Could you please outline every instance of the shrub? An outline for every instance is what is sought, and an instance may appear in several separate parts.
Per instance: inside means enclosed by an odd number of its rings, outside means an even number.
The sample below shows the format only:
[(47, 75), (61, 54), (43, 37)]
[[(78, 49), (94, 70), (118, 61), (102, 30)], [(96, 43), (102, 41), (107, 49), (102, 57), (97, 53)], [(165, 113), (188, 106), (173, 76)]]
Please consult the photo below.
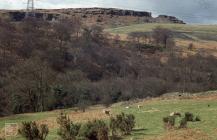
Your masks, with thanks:
[(58, 115), (57, 122), (60, 126), (58, 131), (58, 135), (64, 140), (76, 140), (76, 138), (78, 134), (79, 130), (81, 126), (80, 124), (74, 124), (65, 114), (61, 113), (59, 117)]
[(112, 134), (113, 136), (117, 134), (117, 131), (119, 131), (123, 134), (125, 135), (130, 134), (133, 129), (135, 126), (135, 116), (131, 114), (126, 115), (126, 114), (123, 113), (118, 115), (114, 118), (113, 116), (110, 120), (110, 128), (112, 132)]
[(186, 128), (187, 126), (187, 121), (186, 117), (185, 117), (181, 119), (179, 128)]
[(191, 50), (192, 51), (194, 47), (194, 44), (192, 43), (191, 42), (188, 46), (188, 50)]
[(117, 133), (118, 127), (118, 123), (116, 119), (117, 118), (112, 117), (110, 119), (110, 123), (109, 125), (111, 132), (113, 138)]
[(0, 136), (0, 140), (7, 140), (5, 138), (1, 138)]
[(37, 122), (23, 122), (21, 128), (18, 130), (19, 134), (26, 138), (28, 140), (45, 140), (49, 132), (49, 130), (47, 126), (48, 125), (41, 124), (43, 125), (38, 126), (36, 123)]
[(176, 117), (174, 116), (167, 116), (169, 117), (164, 117), (163, 119), (164, 125), (166, 129), (170, 129), (174, 128), (175, 124), (175, 121)]
[(194, 117), (193, 113), (187, 112), (186, 111), (185, 116), (186, 120), (189, 121), (194, 121)]
[(172, 38), (173, 34), (171, 30), (165, 28), (159, 27), (155, 27), (157, 28), (153, 29), (152, 36), (153, 40), (156, 45), (161, 45), (166, 48), (167, 46), (167, 41)]
[(196, 116), (195, 119), (196, 122), (201, 121), (201, 120), (200, 116)]
[(82, 126), (79, 132), (79, 136), (85, 139), (92, 140), (108, 140), (108, 134), (109, 130), (108, 127), (104, 121), (100, 120), (96, 120), (94, 121), (90, 121), (83, 125)]

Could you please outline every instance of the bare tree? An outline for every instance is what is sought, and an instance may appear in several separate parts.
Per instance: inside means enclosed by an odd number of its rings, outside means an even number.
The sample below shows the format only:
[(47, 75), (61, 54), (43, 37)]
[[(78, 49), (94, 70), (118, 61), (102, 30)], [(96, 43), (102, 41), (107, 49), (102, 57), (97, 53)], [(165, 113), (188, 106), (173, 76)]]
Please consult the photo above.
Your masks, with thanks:
[(142, 48), (141, 48), (143, 45), (147, 45), (150, 41), (150, 37), (148, 33), (144, 32), (132, 32), (128, 34), (128, 39), (134, 43), (135, 43), (139, 50), (141, 51)]
[(10, 55), (14, 52), (12, 52), (14, 48), (15, 38), (15, 27), (8, 21), (6, 21), (0, 20), (0, 71), (4, 69), (4, 68), (7, 69), (10, 65), (10, 61), (12, 57), (12, 55)]
[(46, 110), (46, 101), (49, 96), (50, 89), (52, 84), (53, 81), (54, 83), (55, 73), (51, 70), (50, 70), (47, 64), (39, 59), (40, 58), (33, 58), (26, 61), (21, 65), (16, 65), (13, 69), (13, 75), (12, 72), (8, 78), (10, 82), (10, 87), (9, 87), (12, 94), (15, 102), (14, 103), (15, 109), (14, 107), (15, 112), (35, 112), (42, 111)]
[(168, 29), (160, 27), (158, 27), (154, 29), (152, 35), (154, 42), (156, 45), (162, 45), (165, 49), (167, 46), (168, 38), (169, 40), (172, 36), (172, 31)]

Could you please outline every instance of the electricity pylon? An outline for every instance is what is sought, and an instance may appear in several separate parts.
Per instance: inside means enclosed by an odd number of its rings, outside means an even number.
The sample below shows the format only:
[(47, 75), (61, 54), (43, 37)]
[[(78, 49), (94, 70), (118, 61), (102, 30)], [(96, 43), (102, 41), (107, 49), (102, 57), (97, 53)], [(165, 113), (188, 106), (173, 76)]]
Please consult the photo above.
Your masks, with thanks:
[(35, 17), (35, 13), (34, 9), (35, 11), (34, 6), (34, 0), (28, 0), (27, 3), (26, 15), (24, 16), (27, 18), (31, 17)]

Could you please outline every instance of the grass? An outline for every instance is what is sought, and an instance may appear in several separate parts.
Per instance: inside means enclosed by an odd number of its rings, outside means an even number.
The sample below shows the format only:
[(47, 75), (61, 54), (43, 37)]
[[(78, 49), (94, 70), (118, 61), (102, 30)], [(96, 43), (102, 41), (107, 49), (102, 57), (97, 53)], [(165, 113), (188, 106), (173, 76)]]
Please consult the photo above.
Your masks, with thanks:
[(170, 24), (152, 23), (147, 23), (145, 24), (136, 24), (128, 26), (121, 27), (115, 28), (106, 29), (106, 31), (111, 33), (114, 34), (118, 34), (125, 35), (131, 32), (137, 32), (135, 31), (144, 32), (150, 32), (155, 28), (159, 26), (165, 28), (169, 29), (175, 32), (176, 34), (174, 35), (178, 38), (188, 39), (195, 40), (197, 39), (202, 40), (208, 40), (217, 41), (217, 25), (204, 25), (178, 24)]
[[(123, 105), (122, 103), (115, 104), (111, 107), (114, 114), (120, 113), (121, 112), (134, 114), (136, 118), (136, 126), (132, 134), (132, 135), (124, 137), (125, 140), (131, 139), (138, 140), (149, 139), (153, 139), (158, 138), (162, 140), (172, 136), (180, 135), (180, 139), (183, 135), (187, 135), (187, 139), (191, 139), (194, 137), (196, 137), (195, 140), (199, 138), (197, 136), (201, 135), (205, 136), (211, 140), (217, 140), (217, 105), (216, 98), (217, 100), (217, 95), (207, 98), (180, 99), (176, 98), (172, 99), (165, 99), (167, 100), (158, 99), (143, 101), (137, 103), (127, 104)], [(183, 114), (186, 112), (191, 112), (196, 115), (200, 116), (202, 120), (201, 122), (193, 122), (188, 124), (188, 130), (175, 130), (168, 133), (163, 126), (162, 118), (175, 111), (181, 112)], [(60, 111), (53, 111), (49, 112), (43, 113), (38, 113), (18, 115), (2, 118), (0, 119), (1, 129), (5, 122), (16, 122), (20, 123), (24, 121), (38, 120), (38, 122), (46, 122), (51, 119), (55, 124), (56, 118)], [(102, 107), (94, 107), (85, 113), (75, 112), (70, 109), (66, 110), (71, 118), (75, 121), (80, 121), (84, 120), (94, 119), (93, 114), (95, 114), (95, 117), (99, 119), (101, 118), (107, 120), (108, 118), (104, 117), (102, 111)], [(57, 127), (49, 124), (50, 130), (48, 140), (54, 140), (58, 138), (57, 133)], [(7, 139), (18, 140), (24, 140), (19, 136)], [(136, 108), (138, 105), (142, 105), (141, 109)], [(131, 107), (128, 109), (125, 108), (126, 105)], [(85, 119), (84, 116), (88, 117)]]
[(0, 118), (0, 128), (3, 128), (6, 122), (7, 123), (19, 123), (25, 121), (35, 121), (43, 119), (54, 116), (56, 116), (56, 113), (52, 112), (43, 112), (39, 113), (36, 113), (22, 114), (11, 116), (10, 117)]
[(181, 47), (185, 49), (187, 49), (190, 43), (194, 43), (195, 52), (196, 50), (198, 51), (202, 50), (202, 51), (206, 50), (206, 52), (212, 55), (217, 56), (217, 25), (204, 25), (184, 24), (171, 24), (153, 23), (148, 23), (144, 24), (136, 24), (128, 26), (121, 27), (115, 28), (111, 28), (104, 30), (114, 35), (119, 34), (122, 40), (126, 40), (127, 38), (128, 33), (137, 31), (142, 32), (150, 32), (155, 28), (159, 26), (165, 28), (172, 30), (174, 33), (174, 38), (176, 42), (176, 46)]
[(138, 31), (147, 32), (151, 31), (155, 28), (159, 26), (165, 28), (166, 28), (179, 32), (184, 32), (188, 33), (191, 32), (198, 33), (215, 34), (216, 36), (217, 32), (217, 25), (200, 25), (182, 24), (170, 24), (152, 23), (147, 23), (145, 24), (136, 24), (128, 26), (121, 27), (108, 29), (105, 31), (108, 31), (112, 33), (119, 34), (127, 34), (131, 32)]
[[(131, 113), (135, 115), (136, 117), (136, 123), (137, 121), (136, 128), (141, 131), (135, 131), (132, 136), (128, 136), (131, 138), (136, 139), (150, 138), (152, 137), (161, 135), (166, 133), (163, 126), (162, 119), (163, 117), (167, 116), (172, 112), (176, 111), (180, 112), (184, 114), (186, 112), (191, 112), (195, 114), (195, 115), (199, 115), (202, 119), (202, 121), (201, 122), (189, 123), (189, 128), (198, 129), (198, 128), (203, 132), (207, 134), (209, 134), (211, 139), (215, 140), (216, 136), (214, 131), (217, 129), (217, 102), (214, 100), (209, 101), (207, 100), (202, 100), (198, 101), (193, 99), (194, 100), (166, 100), (154, 101), (147, 103), (141, 103), (143, 106), (143, 108), (139, 110), (136, 105), (131, 105), (133, 106), (129, 109), (125, 109), (122, 107), (118, 107), (114, 108), (115, 112), (120, 112)], [(210, 107), (207, 107), (209, 103)]]

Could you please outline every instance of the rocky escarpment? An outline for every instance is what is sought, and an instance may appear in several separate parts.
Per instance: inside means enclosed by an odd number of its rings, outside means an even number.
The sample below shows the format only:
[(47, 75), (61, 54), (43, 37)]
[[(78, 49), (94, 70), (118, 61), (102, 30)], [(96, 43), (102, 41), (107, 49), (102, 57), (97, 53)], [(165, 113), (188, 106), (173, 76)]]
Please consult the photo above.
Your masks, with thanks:
[[(152, 13), (143, 11), (138, 11), (128, 10), (109, 8), (73, 8), (68, 9), (48, 9), (50, 10), (42, 9), (37, 9), (35, 13), (36, 17), (40, 19), (49, 20), (47, 21), (57, 20), (63, 17), (72, 17), (77, 16), (75, 17), (80, 17), (85, 24), (99, 24), (107, 26), (113, 26), (126, 25), (136, 23), (159, 23), (173, 23), (184, 24), (184, 22), (173, 16), (161, 15), (159, 17), (155, 18), (152, 17)], [(8, 14), (12, 21), (20, 21), (24, 19), (25, 17), (25, 11), (5, 11), (3, 12)]]
[(173, 16), (161, 15), (159, 15), (156, 19), (155, 17), (156, 22), (161, 22), (159, 23), (164, 22), (168, 22), (169, 21), (173, 23), (184, 24), (185, 24), (184, 21), (180, 20), (177, 18)]
[[(35, 15), (36, 18), (45, 20), (50, 21), (58, 19), (59, 15), (60, 16), (59, 14), (45, 13), (40, 12), (36, 12)], [(25, 17), (26, 13), (25, 12), (17, 11), (10, 11), (9, 13), (8, 11), (9, 17), (10, 17), (12, 21), (22, 21)]]
[(130, 16), (147, 17), (151, 17), (151, 13), (149, 12), (141, 11), (125, 10), (121, 9), (107, 8), (77, 8), (73, 9), (69, 9), (59, 10), (65, 12), (67, 14), (77, 14), (94, 15), (105, 15), (122, 16)]

